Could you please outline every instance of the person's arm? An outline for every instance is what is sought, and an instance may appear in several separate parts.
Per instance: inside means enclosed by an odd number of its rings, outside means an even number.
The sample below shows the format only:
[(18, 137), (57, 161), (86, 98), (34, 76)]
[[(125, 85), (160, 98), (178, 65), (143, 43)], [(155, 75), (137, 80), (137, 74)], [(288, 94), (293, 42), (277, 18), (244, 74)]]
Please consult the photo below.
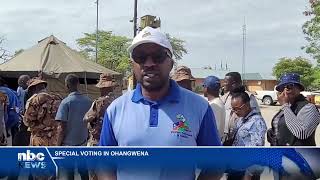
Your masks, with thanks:
[[(109, 117), (107, 111), (106, 111), (103, 122), (102, 129), (101, 133), (100, 138), (99, 146), (118, 146), (118, 143), (115, 137), (113, 130), (112, 125), (109, 119)], [(116, 180), (117, 178), (116, 172), (116, 168), (109, 168), (105, 169), (105, 167), (100, 167), (97, 174), (99, 180)]]
[(218, 132), (217, 128), (216, 123), (215, 117), (213, 112), (212, 109), (208, 103), (208, 105), (207, 110), (201, 122), (201, 123), (198, 135), (196, 140), (197, 142), (197, 146), (221, 146), (220, 138)]
[(295, 136), (300, 139), (307, 139), (316, 129), (319, 123), (320, 119), (320, 114), (318, 110), (314, 105), (309, 103), (302, 108), (296, 116), (294, 113), (291, 109), (289, 104), (284, 104), (283, 108), (285, 120), (287, 126), (291, 133)]
[(251, 108), (255, 110), (255, 112), (259, 113), (260, 115), (261, 113), (261, 111), (258, 103), (255, 96), (252, 94), (250, 96), (250, 104)]
[(57, 136), (57, 146), (61, 146), (65, 137), (66, 128), (66, 124), (68, 120), (68, 116), (69, 110), (68, 104), (67, 104), (62, 101), (62, 102), (59, 106), (55, 119), (58, 123)]
[(60, 121), (58, 122), (57, 135), (58, 135), (57, 142), (57, 146), (61, 146), (65, 137), (66, 127), (66, 122)]
[[(201, 122), (199, 133), (197, 137), (197, 145), (200, 146), (221, 146), (220, 138), (217, 129), (215, 117), (213, 112), (212, 109), (208, 103), (208, 105), (207, 110)], [(217, 179), (217, 180), (221, 178), (223, 173), (219, 172), (212, 171), (207, 169), (202, 169), (202, 170), (199, 176), (198, 175), (198, 180), (213, 180)]]
[(96, 106), (97, 101), (95, 100), (92, 104), (90, 108), (86, 114), (85, 115), (83, 119), (83, 120), (85, 123), (89, 123), (96, 119), (98, 115), (96, 114), (98, 114), (97, 109), (97, 104)]
[[(255, 119), (255, 122), (251, 128), (250, 133), (250, 142), (246, 142), (246, 146), (264, 146), (265, 142), (265, 136), (267, 128), (265, 123), (264, 119)], [(259, 117), (255, 117), (253, 118), (257, 118)]]

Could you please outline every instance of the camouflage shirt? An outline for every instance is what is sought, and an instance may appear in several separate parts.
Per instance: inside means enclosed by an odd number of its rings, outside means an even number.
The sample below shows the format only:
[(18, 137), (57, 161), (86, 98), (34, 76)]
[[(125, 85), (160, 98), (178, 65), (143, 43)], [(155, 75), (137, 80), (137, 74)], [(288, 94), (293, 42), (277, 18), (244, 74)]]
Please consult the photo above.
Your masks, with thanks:
[(88, 122), (89, 136), (88, 146), (94, 146), (98, 145), (100, 139), (100, 135), (102, 127), (104, 114), (107, 108), (112, 102), (115, 98), (114, 95), (110, 94), (109, 95), (104, 97), (100, 97), (94, 101), (91, 107), (87, 113), (85, 114), (84, 121)]
[(23, 122), (28, 128), (31, 133), (30, 145), (35, 146), (53, 146), (57, 145), (57, 128), (58, 124), (55, 120), (55, 118), (57, 111), (62, 99), (59, 95), (51, 93), (42, 92), (32, 96), (26, 103), (26, 110), (24, 116)]
[(7, 107), (9, 103), (8, 96), (4, 93), (0, 92), (0, 146), (6, 146), (7, 144), (6, 133), (5, 122), (5, 118), (7, 111)]

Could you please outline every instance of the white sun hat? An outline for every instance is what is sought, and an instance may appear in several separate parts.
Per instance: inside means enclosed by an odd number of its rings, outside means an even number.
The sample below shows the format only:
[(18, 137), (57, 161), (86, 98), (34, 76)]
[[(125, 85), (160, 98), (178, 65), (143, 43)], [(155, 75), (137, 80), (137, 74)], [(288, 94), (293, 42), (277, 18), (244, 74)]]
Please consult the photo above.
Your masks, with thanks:
[(155, 29), (151, 27), (147, 27), (145, 28), (137, 34), (137, 36), (133, 39), (132, 43), (129, 47), (128, 50), (131, 56), (133, 49), (142, 44), (149, 43), (154, 43), (166, 48), (170, 51), (171, 55), (173, 55), (173, 52), (171, 44), (166, 35), (159, 30), (160, 29)]

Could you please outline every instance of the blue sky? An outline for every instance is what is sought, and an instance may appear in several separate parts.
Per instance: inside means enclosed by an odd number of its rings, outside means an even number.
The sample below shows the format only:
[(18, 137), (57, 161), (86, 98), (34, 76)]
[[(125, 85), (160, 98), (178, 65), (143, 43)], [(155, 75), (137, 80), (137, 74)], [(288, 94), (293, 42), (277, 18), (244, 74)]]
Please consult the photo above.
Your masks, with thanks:
[[(241, 71), (242, 47), (242, 27), (245, 16), (247, 27), (247, 35), (246, 68), (247, 72), (258, 72), (271, 73), (273, 66), (280, 57), (290, 57), (301, 56), (308, 57), (300, 47), (306, 43), (300, 26), (308, 19), (302, 13), (306, 8), (308, 0), (242, 0), (236, 1), (214, 0), (201, 0), (197, 1), (187, 0), (138, 0), (138, 17), (149, 14), (161, 17), (162, 23), (161, 30), (186, 41), (186, 46), (189, 52), (179, 63), (194, 68), (219, 65), (222, 59), (224, 65), (227, 61), (229, 68), (233, 71)], [(5, 47), (12, 53), (18, 49), (31, 47), (40, 39), (53, 34), (73, 48), (78, 48), (75, 42), (85, 32), (93, 32), (95, 28), (95, 19), (96, 11), (95, 0), (57, 0), (53, 1), (45, 0), (32, 0), (26, 1), (16, 0), (1, 2), (0, 13), (0, 35), (6, 37)], [(99, 24), (102, 30), (111, 30), (116, 34), (132, 37), (132, 23), (129, 22), (133, 15), (133, 0), (112, 0), (104, 1), (100, 0), (100, 19)]]

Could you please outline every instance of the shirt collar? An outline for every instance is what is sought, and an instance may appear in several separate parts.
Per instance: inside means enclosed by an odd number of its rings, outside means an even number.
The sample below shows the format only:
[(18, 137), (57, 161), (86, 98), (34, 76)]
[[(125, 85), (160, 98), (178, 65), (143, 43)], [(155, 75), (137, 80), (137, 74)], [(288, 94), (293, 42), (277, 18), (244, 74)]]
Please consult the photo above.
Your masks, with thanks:
[(249, 120), (250, 117), (255, 113), (257, 112), (253, 109), (252, 110), (247, 116), (242, 119), (245, 120)]
[[(169, 91), (168, 95), (163, 98), (164, 99), (158, 100), (159, 104), (161, 102), (167, 102), (165, 101), (172, 102), (179, 102), (180, 98), (180, 88), (176, 82), (170, 79)], [(144, 100), (151, 101), (146, 99), (145, 99), (142, 94), (142, 88), (140, 83), (138, 83), (135, 90), (134, 90), (132, 98), (131, 97), (132, 102), (137, 103), (140, 101)]]
[(212, 103), (218, 100), (222, 100), (221, 99), (220, 97), (215, 97), (209, 101), (207, 102)]
[(78, 91), (74, 91), (76, 92), (72, 92), (67, 96), (80, 95), (82, 94)]

